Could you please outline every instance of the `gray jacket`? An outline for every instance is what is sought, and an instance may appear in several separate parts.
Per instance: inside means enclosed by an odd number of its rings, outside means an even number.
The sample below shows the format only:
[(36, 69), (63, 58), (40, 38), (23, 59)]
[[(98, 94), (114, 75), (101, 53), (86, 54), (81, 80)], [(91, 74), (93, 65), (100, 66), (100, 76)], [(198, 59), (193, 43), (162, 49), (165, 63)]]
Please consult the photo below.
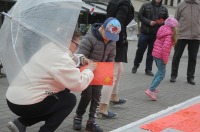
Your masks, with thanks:
[(198, 0), (186, 0), (178, 4), (175, 14), (175, 18), (179, 21), (178, 32), (178, 39), (187, 39), (200, 40), (200, 1)]
[(94, 24), (91, 28), (83, 38), (77, 50), (76, 49), (76, 53), (80, 54), (84, 54), (87, 58), (92, 60), (96, 62), (113, 62), (116, 54), (116, 42), (111, 41), (106, 44), (105, 44), (101, 35), (98, 30), (99, 28), (102, 24)]

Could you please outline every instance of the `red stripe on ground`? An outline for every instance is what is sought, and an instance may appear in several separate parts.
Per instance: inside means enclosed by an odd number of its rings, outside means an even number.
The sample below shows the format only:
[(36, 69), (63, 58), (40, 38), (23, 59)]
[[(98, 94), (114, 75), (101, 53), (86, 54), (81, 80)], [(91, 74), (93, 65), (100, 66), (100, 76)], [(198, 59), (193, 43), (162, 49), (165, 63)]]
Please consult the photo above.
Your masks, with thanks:
[(185, 132), (200, 132), (200, 103), (198, 104), (196, 104), (184, 109), (169, 115), (156, 120), (147, 124), (142, 125), (140, 128), (151, 131), (152, 132), (159, 132), (168, 128), (173, 128), (171, 129), (179, 130)]

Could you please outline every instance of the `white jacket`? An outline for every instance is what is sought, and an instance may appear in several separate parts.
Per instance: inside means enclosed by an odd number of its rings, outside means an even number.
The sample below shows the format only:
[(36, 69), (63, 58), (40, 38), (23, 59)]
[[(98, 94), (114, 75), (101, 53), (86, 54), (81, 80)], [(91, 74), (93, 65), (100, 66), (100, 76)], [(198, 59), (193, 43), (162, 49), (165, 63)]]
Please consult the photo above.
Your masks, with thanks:
[(66, 88), (70, 90), (70, 91), (79, 92), (83, 91), (89, 85), (92, 80), (94, 76), (93, 72), (88, 69), (83, 70), (82, 72), (77, 68), (75, 63), (72, 59), (73, 55), (64, 48), (52, 43), (49, 43), (41, 48), (30, 60), (23, 68), (21, 72), (17, 75), (9, 87), (6, 94), (6, 98), (11, 102), (15, 104), (22, 105), (27, 105), (34, 104), (40, 102), (50, 94), (48, 93), (56, 93), (65, 89)]

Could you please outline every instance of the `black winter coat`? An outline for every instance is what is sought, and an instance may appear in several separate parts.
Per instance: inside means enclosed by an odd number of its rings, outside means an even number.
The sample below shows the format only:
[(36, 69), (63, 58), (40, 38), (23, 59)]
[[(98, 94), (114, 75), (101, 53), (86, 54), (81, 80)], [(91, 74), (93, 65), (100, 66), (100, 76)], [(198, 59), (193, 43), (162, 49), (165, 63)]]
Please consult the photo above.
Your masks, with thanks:
[[(155, 34), (155, 36), (158, 30), (161, 25), (150, 26), (150, 22), (153, 21), (160, 19), (164, 19), (165, 20), (169, 17), (168, 10), (168, 9), (161, 4), (159, 5), (155, 5), (155, 0), (153, 0), (150, 2), (144, 3), (140, 9), (139, 12), (138, 16), (138, 20), (141, 21), (141, 32), (144, 33), (151, 34)], [(163, 1), (159, 2), (162, 3), (162, 2)], [(159, 11), (156, 11), (157, 10)]]
[[(127, 14), (129, 13), (130, 0), (111, 0), (108, 5), (107, 8), (107, 18), (110, 17), (114, 17), (118, 19), (121, 25), (121, 31), (119, 35), (119, 41), (117, 41), (116, 46), (116, 53), (115, 62), (123, 62), (127, 63), (127, 59), (128, 43), (127, 38), (126, 27), (130, 22), (133, 18), (131, 18), (131, 20), (127, 18)], [(116, 13), (113, 13), (112, 11), (115, 5), (115, 8), (118, 3), (122, 3), (118, 6), (118, 9)]]

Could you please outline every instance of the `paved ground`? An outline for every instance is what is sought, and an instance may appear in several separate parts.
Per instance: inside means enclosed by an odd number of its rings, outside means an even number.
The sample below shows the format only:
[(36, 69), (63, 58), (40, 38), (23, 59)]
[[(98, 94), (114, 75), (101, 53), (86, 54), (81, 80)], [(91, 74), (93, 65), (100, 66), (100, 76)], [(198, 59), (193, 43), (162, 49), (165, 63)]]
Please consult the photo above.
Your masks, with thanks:
[[(200, 55), (198, 58), (196, 69), (196, 75), (195, 79), (197, 84), (194, 87), (186, 82), (187, 57), (187, 50), (185, 50), (184, 54), (181, 60), (179, 74), (178, 78), (176, 83), (169, 83), (170, 76), (171, 64), (171, 56), (169, 62), (167, 66), (167, 72), (166, 77), (163, 81), (159, 87), (160, 93), (158, 97), (158, 102), (153, 101), (149, 101), (148, 97), (143, 93), (151, 83), (152, 77), (144, 75), (144, 60), (141, 65), (136, 74), (132, 74), (131, 71), (133, 60), (135, 56), (135, 52), (137, 44), (137, 41), (130, 41), (129, 47), (128, 58), (129, 63), (124, 65), (124, 73), (120, 85), (119, 93), (120, 97), (124, 97), (128, 99), (128, 102), (124, 105), (120, 107), (110, 107), (111, 111), (118, 113), (119, 117), (115, 119), (105, 120), (97, 119), (98, 124), (103, 128), (105, 132), (113, 130), (148, 116), (149, 115), (156, 113), (169, 107), (181, 103), (190, 99), (194, 97), (199, 96), (200, 92), (199, 86), (200, 86)], [(0, 132), (8, 132), (6, 126), (7, 122), (11, 120), (16, 117), (8, 108), (6, 103), (5, 96), (6, 90), (9, 84), (5, 78), (1, 78), (0, 81)], [(73, 132), (72, 127), (72, 123), (75, 112), (73, 111), (70, 115), (62, 124), (56, 132)], [(27, 130), (27, 132), (36, 132), (43, 123), (41, 123), (30, 127)], [(89, 114), (85, 113), (83, 124), (84, 128), (88, 115)], [(78, 99), (79, 101), (80, 93), (76, 93)], [(157, 71), (156, 70), (155, 64), (153, 71)]]

